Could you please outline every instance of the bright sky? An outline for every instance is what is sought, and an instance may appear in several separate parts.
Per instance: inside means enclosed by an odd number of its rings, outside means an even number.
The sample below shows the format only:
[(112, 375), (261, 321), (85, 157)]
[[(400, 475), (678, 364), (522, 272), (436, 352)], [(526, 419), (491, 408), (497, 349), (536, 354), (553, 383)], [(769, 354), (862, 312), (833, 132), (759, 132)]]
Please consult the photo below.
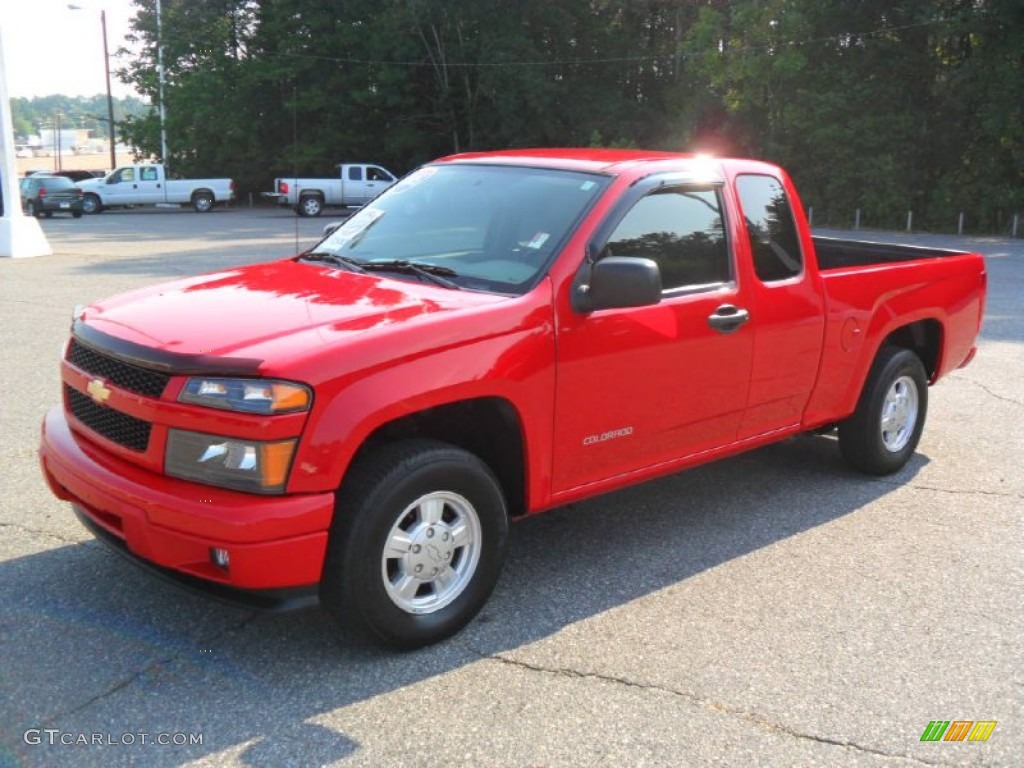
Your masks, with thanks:
[[(119, 81), (114, 73), (122, 64), (113, 56), (117, 49), (127, 43), (124, 39), (129, 30), (129, 21), (136, 14), (131, 0), (0, 0), (0, 17), (9, 93), (10, 97), (28, 97), (61, 94), (76, 96), (89, 96), (106, 92), (103, 56), (103, 42), (100, 12), (105, 9), (109, 51), (111, 55), (111, 84), (114, 97), (122, 97), (134, 93)], [(81, 10), (70, 10), (68, 4), (80, 6)]]

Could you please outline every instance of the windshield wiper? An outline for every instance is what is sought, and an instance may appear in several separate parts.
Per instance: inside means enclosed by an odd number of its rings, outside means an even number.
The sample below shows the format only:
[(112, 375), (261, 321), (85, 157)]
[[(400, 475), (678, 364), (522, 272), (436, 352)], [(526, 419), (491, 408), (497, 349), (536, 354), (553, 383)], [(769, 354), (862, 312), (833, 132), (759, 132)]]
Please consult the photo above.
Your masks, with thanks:
[(348, 270), (355, 272), (364, 273), (367, 271), (360, 261), (342, 256), (338, 254), (326, 251), (313, 251), (300, 254), (299, 258), (309, 261), (327, 262)]
[(444, 287), (455, 290), (462, 290), (462, 287), (445, 277), (457, 277), (458, 273), (451, 268), (438, 265), (402, 260), (384, 260), (380, 261), (362, 261), (357, 263), (365, 272), (374, 270), (402, 272), (416, 275)]

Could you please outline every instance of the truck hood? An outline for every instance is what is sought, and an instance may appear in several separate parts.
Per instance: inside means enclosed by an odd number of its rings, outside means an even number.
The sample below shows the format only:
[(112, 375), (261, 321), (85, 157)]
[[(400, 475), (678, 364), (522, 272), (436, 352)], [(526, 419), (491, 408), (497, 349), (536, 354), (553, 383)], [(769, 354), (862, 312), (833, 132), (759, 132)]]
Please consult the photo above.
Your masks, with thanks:
[[(173, 367), (195, 367), (187, 364), (176, 366), (175, 362), (204, 360), (211, 366), (217, 358), (245, 359), (255, 373), (286, 364), (290, 349), (301, 348), (305, 354), (318, 345), (337, 343), (341, 337), (389, 332), (398, 327), (427, 322), (436, 315), (502, 302), (505, 297), (348, 272), (327, 266), (288, 260), (240, 268), (166, 283), (120, 295), (86, 307), (76, 318), (76, 333), (91, 344), (110, 336), (119, 345), (134, 350), (133, 356), (146, 360), (145, 349), (168, 353), (149, 360)], [(296, 336), (302, 336), (301, 344), (291, 343)]]

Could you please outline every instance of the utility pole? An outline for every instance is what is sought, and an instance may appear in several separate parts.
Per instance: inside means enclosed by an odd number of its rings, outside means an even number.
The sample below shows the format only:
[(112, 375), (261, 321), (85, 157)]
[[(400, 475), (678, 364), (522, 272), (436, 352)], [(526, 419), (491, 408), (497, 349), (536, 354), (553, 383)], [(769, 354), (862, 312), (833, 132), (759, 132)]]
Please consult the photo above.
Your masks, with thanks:
[(163, 60), (162, 33), (162, 17), (161, 0), (156, 0), (157, 26), (157, 50), (158, 62), (160, 131), (161, 141), (161, 160), (164, 165), (166, 174), (169, 164), (166, 131), (166, 116), (164, 92), (165, 80), (165, 74)]
[(104, 60), (106, 81), (106, 90), (108, 114), (110, 164), (111, 171), (117, 167), (115, 144), (115, 126), (109, 61), (108, 44), (105, 10), (101, 10), (101, 21), (103, 37)]

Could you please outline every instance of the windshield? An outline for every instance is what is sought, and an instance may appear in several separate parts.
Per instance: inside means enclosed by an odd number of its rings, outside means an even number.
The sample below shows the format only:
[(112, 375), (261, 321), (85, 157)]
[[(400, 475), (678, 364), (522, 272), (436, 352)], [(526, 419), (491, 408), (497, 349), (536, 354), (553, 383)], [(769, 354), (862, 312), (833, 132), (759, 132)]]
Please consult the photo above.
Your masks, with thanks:
[[(466, 164), (427, 166), (408, 176), (357, 213), (312, 250), (318, 254), (329, 254), (360, 265), (386, 267), (386, 263), (409, 262), (417, 266), (444, 268), (443, 274), (459, 288), (515, 294), (523, 293), (537, 283), (575, 225), (605, 187), (609, 177), (594, 174), (547, 169)], [(420, 279), (406, 268), (400, 276), (406, 279)]]

